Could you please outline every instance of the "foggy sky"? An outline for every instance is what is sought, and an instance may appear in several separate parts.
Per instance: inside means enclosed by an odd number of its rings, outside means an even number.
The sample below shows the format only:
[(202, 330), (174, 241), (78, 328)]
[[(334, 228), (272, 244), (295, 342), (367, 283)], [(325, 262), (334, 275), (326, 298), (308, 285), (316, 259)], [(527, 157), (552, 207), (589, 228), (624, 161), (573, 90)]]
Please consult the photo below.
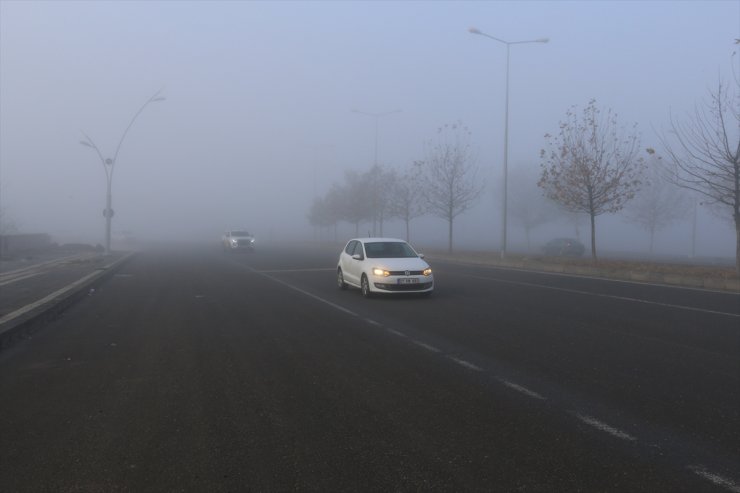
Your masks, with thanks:
[[(554, 133), (570, 105), (585, 106), (591, 98), (618, 113), (620, 124), (638, 123), (644, 147), (660, 147), (655, 132), (667, 129), (669, 112), (681, 118), (739, 64), (734, 41), (740, 37), (740, 1), (587, 2), (138, 2), (0, 1), (0, 207), (27, 233), (48, 232), (58, 241), (104, 242), (105, 175), (96, 152), (79, 144), (84, 130), (107, 157), (112, 156), (125, 128), (138, 108), (160, 88), (167, 101), (150, 104), (137, 119), (120, 149), (113, 182), (114, 232), (129, 231), (144, 239), (218, 238), (226, 228), (247, 228), (263, 239), (311, 239), (314, 234), (305, 217), (313, 197), (342, 181), (344, 169), (366, 170), (374, 161), (374, 119), (350, 110), (370, 112), (403, 111), (380, 119), (379, 163), (398, 168), (423, 157), (424, 144), (441, 125), (461, 119), (470, 128), (479, 166), (488, 186), (477, 206), (457, 221), (456, 244), (497, 249), (500, 230), (500, 191), (505, 95), (506, 46), (466, 31), (471, 26), (508, 42), (548, 37), (549, 43), (511, 46), (509, 167), (537, 167), (546, 132)], [(616, 216), (598, 218), (599, 247), (647, 251), (648, 235)], [(700, 213), (700, 251), (709, 255), (732, 255), (734, 233), (728, 224), (705, 212)], [(689, 252), (689, 222), (658, 233), (655, 248), (681, 253)], [(444, 243), (446, 224), (439, 219), (424, 218), (412, 223), (412, 234), (423, 244)], [(539, 238), (573, 235), (572, 227), (562, 224), (541, 229)], [(515, 246), (523, 242), (522, 228), (509, 218), (509, 242)], [(404, 235), (401, 222), (387, 223), (385, 234)], [(343, 238), (354, 233), (348, 225)]]

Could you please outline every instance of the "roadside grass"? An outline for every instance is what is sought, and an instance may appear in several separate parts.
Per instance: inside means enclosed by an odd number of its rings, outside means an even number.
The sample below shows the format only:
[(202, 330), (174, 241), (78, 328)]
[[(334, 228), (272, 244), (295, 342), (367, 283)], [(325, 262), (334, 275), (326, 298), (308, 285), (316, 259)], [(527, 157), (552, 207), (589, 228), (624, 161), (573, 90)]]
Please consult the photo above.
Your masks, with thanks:
[(457, 251), (449, 254), (445, 251), (433, 251), (427, 252), (430, 257), (493, 265), (550, 270), (555, 269), (559, 266), (565, 269), (586, 272), (593, 271), (602, 275), (615, 275), (619, 277), (623, 277), (630, 273), (636, 274), (640, 273), (648, 277), (653, 275), (722, 280), (735, 280), (739, 279), (734, 267), (730, 265), (704, 265), (685, 263), (677, 263), (630, 259), (606, 258), (600, 258), (595, 264), (589, 256), (579, 257), (561, 257), (538, 255), (526, 255), (515, 253), (508, 253), (505, 259), (500, 259), (500, 253), (496, 251)]

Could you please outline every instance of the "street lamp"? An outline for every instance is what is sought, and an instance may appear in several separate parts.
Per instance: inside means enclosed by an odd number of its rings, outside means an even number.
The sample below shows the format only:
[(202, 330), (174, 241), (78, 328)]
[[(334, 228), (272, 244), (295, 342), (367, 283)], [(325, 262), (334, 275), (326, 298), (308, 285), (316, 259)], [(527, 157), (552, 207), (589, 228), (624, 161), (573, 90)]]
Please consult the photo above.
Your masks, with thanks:
[[(379, 121), (381, 117), (401, 112), (401, 109), (397, 109), (390, 111), (378, 113), (367, 112), (355, 109), (351, 109), (352, 112), (361, 114), (375, 118), (375, 133), (374, 164), (373, 171), (377, 171), (378, 163)], [(373, 222), (373, 235), (376, 235), (377, 217), (374, 217)], [(380, 232), (382, 236), (383, 222), (383, 215), (381, 210), (380, 227)], [(377, 191), (373, 192), (377, 194)]]
[(485, 33), (473, 27), (468, 29), (471, 34), (481, 35), (506, 45), (506, 84), (505, 107), (505, 124), (504, 147), (503, 180), (503, 200), (502, 223), (501, 258), (505, 258), (507, 246), (507, 191), (508, 157), (508, 148), (509, 94), (509, 76), (510, 54), (510, 46), (516, 44), (539, 43), (546, 43), (550, 40), (547, 38), (541, 38), (533, 40), (529, 40), (509, 42), (495, 37)]
[(379, 121), (380, 117), (386, 116), (392, 114), (399, 113), (403, 110), (398, 109), (386, 112), (377, 113), (367, 112), (355, 109), (350, 111), (361, 114), (375, 118), (375, 140), (374, 161), (374, 165), (377, 166), (378, 164), (378, 153), (379, 131)]
[(122, 135), (115, 152), (112, 158), (104, 158), (98, 147), (88, 135), (82, 132), (85, 139), (79, 143), (95, 150), (99, 157), (103, 166), (106, 176), (107, 187), (106, 206), (103, 214), (106, 219), (105, 252), (106, 256), (110, 254), (111, 233), (111, 221), (114, 214), (112, 207), (112, 181), (114, 169), (121, 146), (129, 130), (137, 118), (149, 103), (163, 101), (167, 98), (158, 95), (162, 90), (158, 91), (145, 102), (134, 115)]

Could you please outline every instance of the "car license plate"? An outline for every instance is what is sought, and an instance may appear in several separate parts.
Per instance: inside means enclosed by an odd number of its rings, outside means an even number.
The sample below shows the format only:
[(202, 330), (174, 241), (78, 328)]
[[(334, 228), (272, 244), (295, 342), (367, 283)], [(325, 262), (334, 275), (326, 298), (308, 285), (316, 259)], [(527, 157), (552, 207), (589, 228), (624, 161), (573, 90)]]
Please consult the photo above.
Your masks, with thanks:
[(398, 279), (398, 284), (416, 284), (419, 282), (417, 278), (402, 278)]

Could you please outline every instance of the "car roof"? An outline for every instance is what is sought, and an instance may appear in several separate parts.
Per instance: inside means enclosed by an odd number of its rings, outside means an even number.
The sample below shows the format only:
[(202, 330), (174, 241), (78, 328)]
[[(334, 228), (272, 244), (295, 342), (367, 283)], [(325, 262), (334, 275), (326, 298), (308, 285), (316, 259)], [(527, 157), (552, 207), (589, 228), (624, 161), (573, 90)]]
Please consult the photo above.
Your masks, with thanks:
[(396, 238), (384, 237), (363, 237), (359, 238), (354, 238), (348, 241), (360, 241), (364, 243), (367, 242), (399, 242), (406, 243), (406, 241), (401, 239)]

